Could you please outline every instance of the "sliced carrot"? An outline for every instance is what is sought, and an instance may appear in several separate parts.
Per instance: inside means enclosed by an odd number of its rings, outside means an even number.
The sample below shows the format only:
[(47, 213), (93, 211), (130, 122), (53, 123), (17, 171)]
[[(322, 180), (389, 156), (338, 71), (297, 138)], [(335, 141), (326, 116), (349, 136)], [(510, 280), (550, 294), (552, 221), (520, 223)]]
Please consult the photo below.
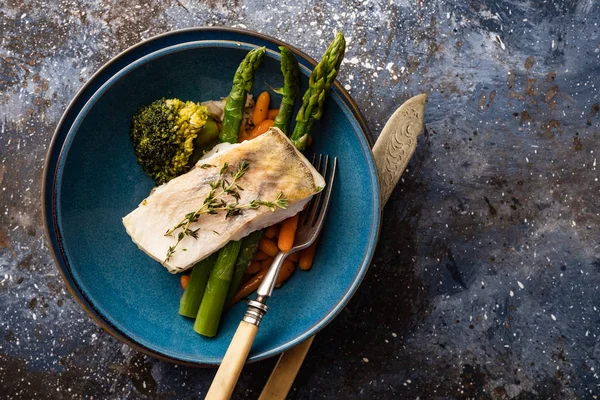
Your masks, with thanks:
[(265, 91), (261, 93), (258, 97), (256, 101), (255, 106), (252, 117), (253, 125), (258, 126), (262, 122), (267, 119), (267, 117), (269, 110), (270, 97), (269, 93)]
[(312, 136), (309, 135), (307, 142), (307, 145), (310, 146), (312, 145), (313, 139), (312, 141)]
[(270, 238), (268, 239), (273, 239), (277, 234), (279, 228), (280, 227), (276, 224), (267, 228), (266, 232), (265, 233), (265, 237)]
[(248, 274), (254, 274), (260, 271), (261, 267), (261, 263), (258, 261), (252, 261), (246, 269), (245, 273)]
[(299, 267), (303, 270), (309, 270), (311, 267), (313, 263), (314, 258), (316, 249), (317, 241), (316, 241), (307, 248), (301, 251), (300, 254)]
[(274, 121), (269, 119), (266, 119), (259, 124), (257, 125), (245, 136), (246, 140), (250, 140), (255, 138), (267, 132), (274, 125)]
[(293, 253), (287, 257), (288, 259), (295, 263), (298, 263), (300, 258), (300, 251), (299, 253), (298, 251)]
[(285, 260), (281, 268), (275, 284), (276, 287), (280, 287), (285, 281), (287, 281), (292, 274), (295, 268), (294, 264), (291, 260), (287, 259), (288, 260)]
[(261, 261), (270, 257), (270, 256), (263, 252), (259, 250), (258, 250), (255, 255), (253, 259), (253, 260), (257, 261)]
[(242, 284), (234, 296), (232, 300), (229, 305), (230, 306), (238, 302), (247, 297), (258, 288), (266, 273), (267, 272), (262, 270), (252, 277), (246, 282)]
[(182, 288), (185, 290), (187, 286), (190, 279), (190, 276), (188, 275), (182, 275), (180, 279), (180, 283)]
[(272, 257), (269, 258), (264, 260), (263, 259), (260, 263), (260, 269), (263, 270), (268, 270), (273, 262), (274, 258)]
[(273, 241), (267, 238), (262, 238), (259, 244), (259, 249), (268, 255), (272, 257), (273, 257), (279, 252), (279, 248), (278, 248), (276, 243)]
[(293, 247), (294, 241), (299, 219), (299, 214), (297, 214), (283, 221), (281, 224), (278, 241), (278, 246), (280, 250), (284, 252), (289, 251)]
[(269, 119), (274, 120), (277, 116), (279, 112), (279, 109), (269, 109), (267, 115), (267, 119)]

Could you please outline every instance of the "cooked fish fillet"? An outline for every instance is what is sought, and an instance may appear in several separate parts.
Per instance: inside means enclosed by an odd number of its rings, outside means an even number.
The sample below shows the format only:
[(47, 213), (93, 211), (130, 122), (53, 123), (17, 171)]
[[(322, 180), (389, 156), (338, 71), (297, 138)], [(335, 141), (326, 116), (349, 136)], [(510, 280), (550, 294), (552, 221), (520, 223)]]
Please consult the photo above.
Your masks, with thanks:
[[(189, 172), (158, 187), (133, 211), (122, 219), (127, 232), (140, 249), (164, 265), (172, 273), (183, 271), (218, 250), (231, 240), (238, 240), (253, 232), (281, 221), (299, 212), (312, 197), (325, 186), (324, 179), (279, 129), (275, 128), (255, 139), (236, 144), (220, 144), (197, 163)], [(226, 218), (224, 210), (214, 214), (201, 214), (197, 222), (190, 224), (190, 229), (197, 230), (197, 238), (186, 235), (166, 262), (168, 248), (176, 244), (178, 231), (166, 237), (165, 232), (176, 226), (186, 215), (200, 208), (211, 189), (209, 182), (218, 180), (221, 167), (227, 162), (230, 171), (234, 171), (241, 161), (248, 162), (248, 170), (238, 182), (243, 189), (238, 192), (240, 196), (238, 204), (243, 206), (257, 199), (273, 202), (281, 192), (288, 201), (287, 209), (276, 208), (274, 212), (264, 206), (257, 209), (244, 209), (241, 214)], [(229, 203), (236, 202), (232, 197), (228, 196), (223, 198)]]

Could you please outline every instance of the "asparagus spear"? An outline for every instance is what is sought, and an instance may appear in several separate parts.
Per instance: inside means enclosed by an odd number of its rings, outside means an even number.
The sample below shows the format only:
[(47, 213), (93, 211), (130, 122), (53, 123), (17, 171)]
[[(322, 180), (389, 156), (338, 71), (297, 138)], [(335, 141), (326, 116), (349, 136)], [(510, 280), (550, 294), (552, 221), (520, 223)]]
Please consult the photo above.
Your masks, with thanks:
[[(287, 47), (280, 46), (281, 54), (281, 70), (284, 77), (284, 87), (275, 91), (283, 96), (278, 114), (275, 120), (275, 126), (287, 134), (289, 125), (292, 115), (293, 109), (299, 86), (299, 68), (297, 60), (291, 51)], [(263, 234), (265, 230), (261, 230), (252, 233), (242, 240), (242, 249), (238, 258), (227, 298), (227, 304), (231, 301), (240, 285), (243, 278), (243, 274), (253, 258)]]
[(283, 96), (279, 110), (279, 112), (275, 120), (274, 126), (278, 128), (287, 135), (288, 133), (288, 128), (298, 91), (299, 87), (299, 69), (298, 62), (292, 52), (286, 47), (280, 46), (279, 48), (281, 52), (281, 71), (284, 77), (284, 86), (275, 91)]
[(342, 33), (338, 32), (336, 36), (317, 65), (314, 69), (309, 79), (309, 86), (302, 99), (303, 103), (296, 117), (296, 124), (292, 133), (291, 140), (301, 152), (305, 149), (308, 139), (309, 133), (315, 120), (319, 120), (322, 115), (324, 102), (329, 93), (331, 86), (335, 80), (345, 52), (345, 39)]
[[(265, 53), (265, 47), (250, 50), (240, 64), (234, 76), (232, 88), (225, 105), (222, 129), (218, 136), (219, 141), (235, 143), (237, 139), (247, 95), (253, 84), (255, 71), (260, 64)], [(210, 257), (194, 267), (187, 287), (180, 301), (180, 314), (193, 318), (197, 316), (200, 304), (204, 296), (211, 269), (216, 257)], [(228, 244), (221, 250), (220, 254), (229, 253), (234, 250), (235, 245)], [(204, 143), (196, 143), (198, 150), (198, 159), (202, 152)], [(223, 303), (227, 294), (226, 287), (223, 294)], [(216, 322), (220, 317), (220, 310)], [(214, 123), (214, 129), (218, 129)], [(215, 287), (214, 281), (211, 286)]]
[(232, 89), (227, 99), (224, 109), (223, 123), (219, 137), (220, 142), (236, 143), (243, 116), (243, 113), (247, 95), (252, 88), (255, 73), (260, 64), (265, 53), (265, 48), (261, 47), (250, 51), (246, 56), (239, 66), (234, 76)]
[[(231, 241), (220, 250), (217, 261), (211, 273), (200, 305), (194, 326), (195, 331), (205, 336), (212, 337), (216, 335), (233, 274), (236, 261), (241, 245), (241, 241)], [(249, 52), (239, 66), (234, 76), (232, 89), (227, 99), (224, 109), (223, 123), (219, 137), (220, 142), (236, 143), (237, 141), (247, 95), (252, 88), (255, 73), (265, 53), (266, 48), (262, 47)]]
[(253, 232), (244, 238), (243, 238), (240, 252), (236, 262), (231, 282), (227, 296), (226, 304), (229, 304), (231, 299), (233, 298), (242, 281), (244, 273), (251, 261), (258, 247), (258, 245), (263, 235), (264, 230), (260, 230)]
[(222, 311), (226, 300), (233, 273), (235, 263), (241, 247), (242, 240), (228, 242), (226, 246), (221, 249), (214, 267), (211, 272), (198, 312), (194, 326), (194, 330), (198, 333), (208, 337), (214, 337), (217, 333)]
[(194, 266), (187, 286), (180, 300), (179, 314), (191, 318), (195, 318), (198, 312), (199, 307), (204, 294), (206, 285), (213, 266), (216, 259), (216, 254), (215, 254), (199, 262)]

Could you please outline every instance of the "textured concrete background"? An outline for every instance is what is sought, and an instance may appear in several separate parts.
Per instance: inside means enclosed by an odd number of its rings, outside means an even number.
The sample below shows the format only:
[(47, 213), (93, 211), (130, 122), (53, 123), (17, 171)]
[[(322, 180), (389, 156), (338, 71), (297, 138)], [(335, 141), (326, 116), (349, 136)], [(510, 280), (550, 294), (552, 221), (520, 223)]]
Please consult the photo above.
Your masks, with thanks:
[[(345, 311), (317, 337), (289, 397), (293, 399), (332, 398), (479, 398), (500, 399), (595, 398), (600, 394), (599, 363), (600, 206), (597, 161), (600, 154), (600, 95), (600, 3), (596, 0), (562, 1), (448, 1), (444, 0), (218, 1), (28, 1), (0, 0), (0, 371), (0, 398), (5, 399), (184, 399), (204, 394), (215, 372), (175, 366), (146, 357), (114, 340), (94, 324), (67, 293), (46, 247), (41, 225), (40, 186), (45, 151), (60, 116), (71, 98), (95, 70), (119, 52), (145, 38), (177, 28), (220, 25), (244, 27), (275, 36), (318, 58), (336, 29), (342, 29), (350, 41), (340, 80), (355, 98), (375, 135), (398, 105), (409, 96), (426, 91), (430, 96), (426, 112), (426, 131), (406, 174), (385, 209), (384, 225), (377, 253), (367, 278)], [(275, 361), (270, 360), (245, 368), (235, 398), (256, 399)]]

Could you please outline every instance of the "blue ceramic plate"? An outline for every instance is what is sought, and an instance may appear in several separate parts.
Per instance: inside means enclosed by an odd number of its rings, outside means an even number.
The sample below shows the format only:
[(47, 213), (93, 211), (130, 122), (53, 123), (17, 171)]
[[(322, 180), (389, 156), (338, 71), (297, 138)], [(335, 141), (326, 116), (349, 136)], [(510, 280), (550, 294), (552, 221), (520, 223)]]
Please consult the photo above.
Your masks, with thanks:
[[(158, 98), (171, 97), (197, 101), (222, 98), (229, 92), (234, 71), (246, 52), (258, 45), (268, 45), (269, 51), (256, 77), (253, 93), (283, 84), (279, 69), (279, 55), (274, 50), (281, 43), (266, 37), (239, 31), (222, 29), (184, 31), (155, 38), (122, 54), (98, 72), (76, 97), (61, 120), (48, 153), (44, 179), (44, 222), (57, 265), (69, 289), (87, 312), (111, 334), (144, 352), (171, 361), (199, 365), (215, 365), (220, 362), (246, 307), (238, 303), (223, 319), (218, 337), (208, 340), (193, 332), (192, 321), (177, 314), (181, 292), (178, 276), (172, 275), (138, 249), (125, 232), (121, 218), (135, 208), (154, 186), (136, 162), (128, 134), (130, 119), (137, 108)], [(250, 362), (277, 354), (310, 337), (331, 321), (352, 296), (365, 273), (373, 254), (379, 230), (380, 210), (377, 179), (363, 120), (352, 101), (338, 85), (333, 90), (322, 121), (314, 125), (314, 142), (310, 151), (335, 155), (339, 158), (339, 168), (329, 213), (312, 271), (298, 271), (282, 289), (276, 290), (250, 356)], [(302, 69), (302, 91), (306, 88), (313, 61), (296, 50)]]

